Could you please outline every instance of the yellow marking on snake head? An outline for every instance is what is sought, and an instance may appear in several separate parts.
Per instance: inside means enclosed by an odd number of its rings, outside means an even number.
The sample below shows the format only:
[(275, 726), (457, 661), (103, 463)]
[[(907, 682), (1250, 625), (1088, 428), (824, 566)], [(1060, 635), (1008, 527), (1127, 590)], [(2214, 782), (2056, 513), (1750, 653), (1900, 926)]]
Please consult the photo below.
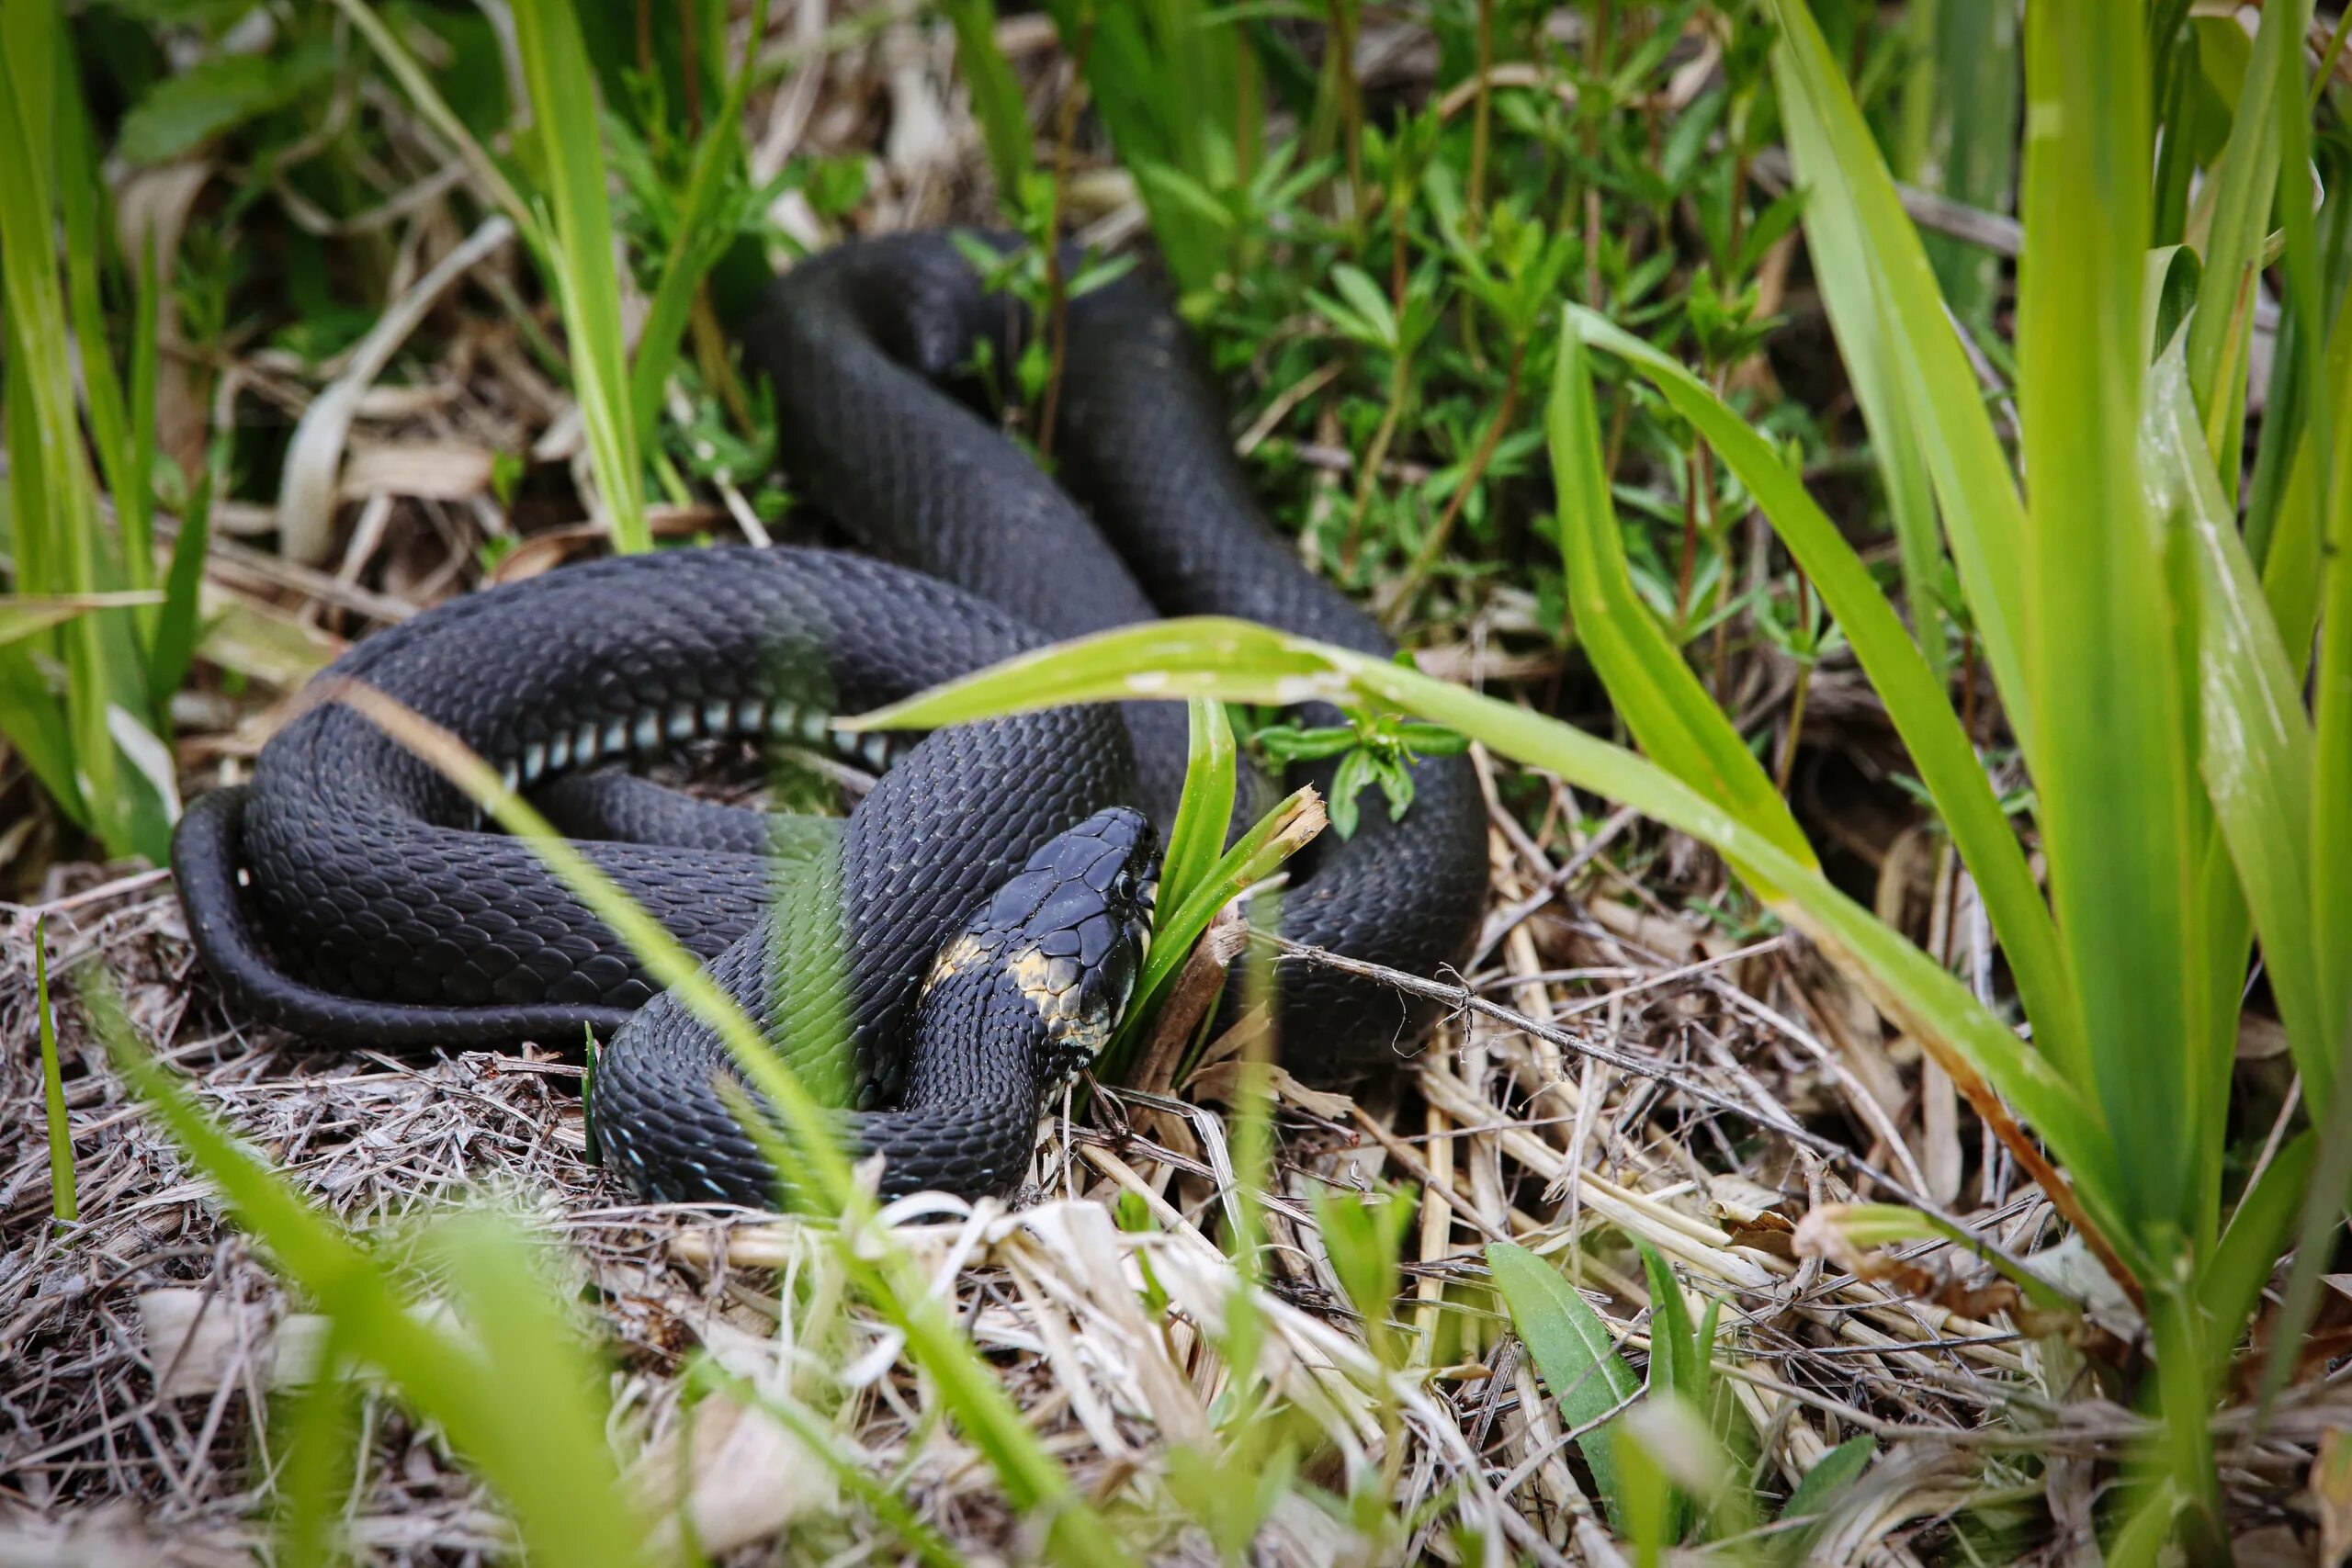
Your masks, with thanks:
[(990, 956), (990, 949), (972, 933), (967, 932), (960, 935), (939, 952), (920, 993), (925, 996), (939, 985), (985, 961)]
[(1051, 1038), (1059, 1048), (1091, 1058), (1107, 1043), (1111, 1026), (1106, 1009), (1086, 1009), (1081, 972), (1075, 958), (1066, 955), (1054, 958), (1031, 946), (1008, 959), (1007, 969), (1024, 997), (1035, 1006)]

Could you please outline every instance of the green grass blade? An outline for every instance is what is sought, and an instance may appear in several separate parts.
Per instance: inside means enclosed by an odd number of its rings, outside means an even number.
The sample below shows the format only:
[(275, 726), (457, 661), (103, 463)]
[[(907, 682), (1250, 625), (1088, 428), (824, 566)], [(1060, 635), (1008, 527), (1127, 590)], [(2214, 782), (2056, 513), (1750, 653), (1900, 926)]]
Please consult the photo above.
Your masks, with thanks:
[(2311, 0), (2275, 0), (2264, 6), (2251, 57), (2242, 81), (2229, 138), (2209, 180), (2212, 204), (2200, 249), (2206, 264), (2199, 310), (2191, 320), (2188, 348), (2188, 372), (2210, 435), (2218, 434), (2211, 449), (2226, 494), (2234, 501), (2244, 446), (2246, 381), (2252, 336), (2252, 299), (2279, 175), (2280, 146), (2275, 99), (2280, 93), (2290, 93), (2301, 108), (2300, 72), (2290, 75), (2290, 51), (2300, 51), (2312, 11)]
[[(1216, 208), (1248, 175), (1241, 150), (1257, 140), (1255, 95), (1241, 90), (1248, 78), (1248, 34), (1232, 9), (1204, 0), (1156, 0), (1151, 4), (1104, 4), (1098, 0), (1047, 0), (1066, 46), (1074, 48), (1084, 15), (1093, 27), (1085, 67), (1091, 96), (1121, 161), (1132, 171), (1160, 251), (1182, 293), (1205, 288), (1228, 260), (1229, 217)], [(1207, 196), (1206, 211), (1195, 199)]]
[[(490, 1211), (472, 1211), (435, 1222), (420, 1237), (419, 1259), (446, 1282), (469, 1333), (497, 1376), (481, 1414), (496, 1425), (476, 1442), (526, 1461), (532, 1482), (526, 1495), (514, 1477), (506, 1482), (518, 1511), (534, 1521), (548, 1562), (636, 1562), (643, 1522), (635, 1517), (607, 1441), (604, 1370), (581, 1338), (581, 1325), (568, 1317), (555, 1281), (541, 1277), (526, 1237), (512, 1223)], [(553, 1541), (567, 1531), (572, 1538), (564, 1556), (552, 1553)]]
[(2025, 561), (2029, 689), (2042, 744), (2032, 761), (2056, 920), (2082, 1007), (2094, 1096), (2114, 1140), (2125, 1186), (2115, 1196), (2147, 1236), (2196, 1234), (2198, 1157), (2188, 1134), (2200, 1124), (2201, 1076), (2194, 1072), (2209, 992), (2196, 918), (2192, 762), (2193, 665), (2174, 617), (2187, 574), (2145, 502), (2138, 451), (2150, 141), (2143, 22), (2122, 7), (2040, 6), (2028, 19), (2028, 127), (2018, 334), (2025, 468), (2036, 478)]
[(465, 163), (470, 175), (543, 254), (548, 243), (539, 220), (540, 217), (439, 93), (420, 63), (365, 0), (332, 0), (374, 51), (424, 119)]
[(154, 575), (149, 525), (150, 485), (137, 452), (120, 378), (109, 352), (99, 265), (101, 244), (96, 193), (104, 188), (100, 169), (92, 150), (87, 117), (77, 92), (62, 98), (56, 119), (61, 162), (58, 191), (65, 248), (67, 299), (77, 349), (92, 445), (113, 497), (121, 532), (123, 580), (133, 589), (153, 587)]
[(1000, 200), (1016, 200), (1021, 179), (1035, 164), (1034, 141), (1019, 85), (996, 38), (997, 13), (993, 0), (942, 0), (942, 6), (956, 33), (958, 74), (970, 92), (974, 117), (979, 123)]
[(162, 604), (164, 595), (155, 591), (120, 591), (61, 596), (0, 595), (0, 646), (19, 641), (58, 626), (93, 611)]
[[(1908, 407), (1909, 390), (1899, 369), (1902, 348), (1887, 315), (1880, 278), (1851, 204), (1835, 199), (1809, 202), (1804, 224), (1808, 254), (1876, 464), (1897, 544), (1898, 563), (1913, 631), (1932, 669), (1946, 669), (1948, 651), (1939, 598), (1942, 556), (1932, 479), (1921, 445), (1920, 430)], [(1912, 69), (1912, 88), (1936, 83), (1931, 48)], [(1935, 27), (1937, 6), (1915, 6), (1909, 21)], [(1940, 261), (1945, 253), (1930, 252), (1931, 260)]]
[[(720, 110), (696, 147), (675, 235), (665, 257), (639, 333), (630, 374), (630, 407), (637, 441), (645, 448), (653, 445), (662, 396), (701, 284), (735, 236), (715, 221), (733, 174), (741, 174), (744, 108), (757, 65), (757, 51), (751, 51), (729, 80)], [(768, 0), (754, 0), (748, 37), (765, 38)]]
[(533, 133), (552, 212), (547, 255), (569, 340), (573, 378), (599, 487), (611, 520), (616, 547), (627, 553), (650, 550), (651, 538), (644, 510), (641, 461), (624, 351), (615, 246), (595, 82), (571, 0), (517, 0), (512, 9), (534, 116)]
[(359, 1388), (351, 1375), (350, 1359), (339, 1321), (331, 1319), (310, 1384), (277, 1403), (273, 1414), (272, 1436), (286, 1454), (276, 1483), (277, 1524), (273, 1545), (280, 1560), (294, 1568), (323, 1568), (336, 1562), (333, 1529), (349, 1491), (358, 1424)]
[[(1679, 1399), (1694, 1409), (1701, 1409), (1707, 1370), (1686, 1301), (1665, 1258), (1645, 1240), (1637, 1243), (1650, 1301), (1648, 1392), (1653, 1400)], [(1687, 1530), (1691, 1500), (1678, 1489), (1665, 1501), (1666, 1539), (1679, 1539)]]
[(2336, 468), (2324, 452), (2348, 450), (2344, 443), (2352, 438), (2352, 310), (2339, 310), (2329, 334), (2320, 373), (2325, 388), (2325, 421), (2307, 419), (2279, 502), (2267, 551), (2262, 561), (2264, 589), (2298, 678), (2306, 673), (2329, 578), (2323, 549), (2328, 536), (2330, 507), (2336, 491)]
[(1618, 709), (1641, 744), (1662, 766), (1725, 807), (1801, 864), (1818, 866), (1811, 847), (1763, 765), (1707, 693), (1634, 587), (1601, 454), (1600, 427), (1578, 317), (1564, 317), (1545, 422), (1558, 498), (1562, 556), (1575, 629)]
[(2044, 897), (1973, 748), (1951, 705), (1943, 682), (1915, 644), (1860, 556), (1770, 446), (1685, 367), (1594, 313), (1572, 307), (1586, 341), (1631, 363), (1702, 434), (1748, 492), (1823, 598), (1879, 694), (1972, 874), (2009, 963), (2039, 1045), (2071, 1081), (2082, 1081), (2080, 1014)]
[[(1597, 1313), (1549, 1262), (1516, 1244), (1492, 1243), (1485, 1250), (1489, 1269), (1520, 1338), (1526, 1344), (1545, 1386), (1559, 1404), (1562, 1420), (1569, 1430), (1589, 1426), (1640, 1391), (1641, 1383), (1617, 1353), (1613, 1338)], [(1602, 1426), (1577, 1440), (1614, 1524), (1622, 1529), (1623, 1506), (1610, 1426)]]
[[(2018, 115), (2021, 87), (2018, 16), (2012, 7), (1945, 0), (1938, 6), (1935, 67), (1947, 134), (1940, 159), (1939, 192), (1968, 206), (1996, 212), (2008, 210), (2016, 175)], [(1927, 250), (1955, 314), (1973, 327), (1988, 321), (2000, 294), (1998, 258), (1986, 249), (1950, 236), (1932, 235), (1926, 238)]]
[(63, 1224), (78, 1219), (76, 1172), (50, 985), (45, 916), (34, 923), (35, 994), (52, 1196), (52, 1218)]
[(844, 724), (849, 729), (920, 728), (1077, 702), (1197, 695), (1285, 705), (1311, 700), (1381, 705), (1443, 725), (1501, 753), (1598, 795), (1627, 804), (1717, 850), (1753, 887), (1774, 889), (1770, 908), (1848, 964), (1881, 1008), (1968, 1086), (1982, 1077), (2040, 1134), (2076, 1179), (2078, 1192), (2048, 1173), (2098, 1242), (2128, 1241), (2114, 1226), (2115, 1158), (2105, 1132), (2070, 1084), (1983, 1008), (1952, 976), (1776, 844), (1650, 761), (1555, 720), (1382, 660), (1237, 620), (1198, 616), (1124, 628), (1025, 654)]
[(163, 608), (153, 626), (147, 651), (149, 689), (164, 705), (187, 678), (204, 628), (201, 613), (206, 558), (210, 533), (214, 481), (210, 464), (198, 479), (174, 543), (162, 596)]
[(2199, 597), (2197, 622), (2202, 686), (2199, 767), (2262, 943), (2276, 999), (2313, 1105), (2326, 1105), (2335, 1070), (2335, 1032), (2326, 1026), (2325, 995), (2312, 929), (2311, 818), (2314, 743), (2297, 680), (2203, 442), (2181, 345), (2177, 343), (2152, 371), (2143, 431), (2144, 474), (2159, 508), (2188, 535)]
[(695, 957), (570, 840), (560, 836), (538, 812), (502, 783), (496, 773), (448, 732), (378, 691), (348, 682), (334, 693), (402, 745), (427, 761), (511, 834), (524, 840), (558, 880), (628, 945), (655, 984), (673, 992), (696, 1019), (718, 1032), (745, 1078), (777, 1109), (797, 1140), (794, 1146), (816, 1183), (813, 1194), (828, 1213), (838, 1213), (856, 1196), (828, 1112), (775, 1053), (754, 1024)]
[(1301, 788), (1272, 808), (1217, 859), (1178, 901), (1163, 893), (1155, 919), (1153, 940), (1125, 1018), (1103, 1055), (1105, 1070), (1115, 1073), (1125, 1066), (1185, 963), (1219, 912), (1235, 898), (1272, 875), (1283, 863), (1319, 834), (1329, 818), (1312, 788)]
[(1238, 754), (1230, 722), (1221, 704), (1195, 698), (1190, 705), (1187, 771), (1176, 817), (1171, 825), (1159, 874), (1159, 899), (1170, 909), (1182, 905), (1210, 873), (1222, 851), (1232, 818), (1238, 775)]
[[(2304, 1337), (2320, 1307), (2322, 1281), (2332, 1261), (2332, 1240), (2345, 1220), (2347, 1190), (2352, 1190), (2352, 1100), (2338, 1092), (2316, 1120), (2316, 1151), (2301, 1197), (2300, 1220), (2295, 1232), (2293, 1262), (2280, 1300), (2260, 1388), (2260, 1400), (2266, 1408), (2286, 1386), (2298, 1363)], [(2267, 1193), (2257, 1190), (2233, 1217), (2233, 1233), (2238, 1229), (2237, 1220), (2246, 1220), (2246, 1240), (2255, 1246), (2268, 1242), (2275, 1258), (2285, 1227), (2274, 1225), (2273, 1207), (2281, 1207), (2292, 1192)], [(2212, 1293), (2233, 1289), (2223, 1304), (2233, 1306), (2243, 1289), (2229, 1285), (2231, 1274), (2245, 1269), (2246, 1259), (2224, 1261)], [(2233, 1333), (2243, 1318), (2218, 1319), (2223, 1333)], [(2263, 1207), (2254, 1207), (2253, 1198), (2264, 1199)]]
[[(14, 480), (17, 584), (34, 593), (83, 594), (118, 584), (102, 545), (95, 479), (83, 442), (69, 341), (67, 304), (56, 253), (57, 209), (52, 177), (57, 146), (52, 77), (66, 56), (54, 0), (38, 0), (0, 12), (0, 296), (6, 299), (9, 446)], [(161, 796), (141, 768), (125, 763), (113, 726), (118, 709), (141, 725), (149, 709), (125, 629), (106, 625), (107, 617), (86, 615), (62, 626), (55, 639), (66, 673), (62, 736), (74, 789), (61, 796), (116, 852), (141, 852), (161, 861), (168, 845), (169, 819)]]
[(1826, 256), (1854, 260), (1860, 276), (1822, 276), (1824, 292), (1878, 299), (1877, 325), (1889, 343), (1882, 362), (1904, 387), (1899, 407), (1913, 423), (1942, 510), (1945, 531), (1994, 679), (2030, 761), (2041, 723), (2028, 697), (2023, 635), (2024, 508), (1962, 347), (1950, 322), (1928, 261), (1838, 64), (1804, 0), (1771, 0), (1781, 32), (1773, 52), (1774, 73), (1794, 164), (1809, 193), (1805, 231), (1831, 233)]

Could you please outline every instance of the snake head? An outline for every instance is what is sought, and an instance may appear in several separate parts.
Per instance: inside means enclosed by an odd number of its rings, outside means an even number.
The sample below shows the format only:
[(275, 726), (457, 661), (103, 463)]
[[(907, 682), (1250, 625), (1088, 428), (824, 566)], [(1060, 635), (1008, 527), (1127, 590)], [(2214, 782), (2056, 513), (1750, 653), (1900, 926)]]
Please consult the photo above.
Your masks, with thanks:
[(1125, 1013), (1148, 948), (1156, 899), (1159, 841), (1148, 819), (1130, 807), (1110, 807), (1053, 839), (1030, 857), (1023, 869), (1001, 888), (974, 924), (973, 934), (1005, 955), (1005, 969), (1042, 1018), (1051, 1047), (1066, 1070), (1087, 1065), (1102, 1049)]

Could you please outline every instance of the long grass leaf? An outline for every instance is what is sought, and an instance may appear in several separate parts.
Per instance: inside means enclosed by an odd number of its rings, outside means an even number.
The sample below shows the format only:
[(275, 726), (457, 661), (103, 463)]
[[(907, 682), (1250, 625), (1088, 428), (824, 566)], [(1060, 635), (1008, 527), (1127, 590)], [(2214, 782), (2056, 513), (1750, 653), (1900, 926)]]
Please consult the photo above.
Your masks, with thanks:
[(533, 132), (551, 208), (548, 255), (569, 341), (573, 378), (595, 473), (618, 550), (649, 551), (652, 541), (644, 509), (639, 448), (624, 351), (615, 243), (595, 82), (571, 0), (517, 0), (512, 9), (533, 111)]
[(2082, 1038), (2079, 1012), (2044, 897), (1973, 748), (1951, 706), (1942, 680), (1910, 637), (1861, 558), (1772, 447), (1695, 376), (1649, 344), (1580, 307), (1573, 308), (1587, 342), (1622, 357), (1650, 380), (1674, 410), (1701, 432), (1747, 491), (1822, 597), (1878, 693), (1973, 876), (2009, 964), (2040, 1047), (2072, 1081), (2080, 1081)]
[(1545, 423), (1558, 498), (1561, 548), (1575, 630), (1616, 706), (1645, 750), (1668, 771), (1734, 813), (1801, 864), (1818, 866), (1810, 845), (1766, 770), (1698, 680), (1634, 587), (1601, 454), (1600, 425), (1577, 316), (1564, 317)]
[(956, 33), (958, 73), (971, 94), (973, 116), (979, 123), (1000, 199), (1008, 203), (1018, 199), (1021, 177), (1035, 165), (1034, 141), (1019, 85), (996, 37), (997, 12), (993, 0), (942, 0), (942, 6)]
[(1162, 859), (1158, 897), (1170, 908), (1181, 905), (1209, 873), (1221, 852), (1231, 823), (1238, 777), (1238, 752), (1228, 717), (1221, 704), (1195, 698), (1189, 705), (1188, 758), (1183, 787)]
[[(666, 254), (639, 333), (630, 373), (630, 409), (637, 439), (643, 447), (652, 446), (662, 392), (701, 283), (734, 236), (715, 223), (732, 173), (741, 173), (744, 107), (757, 66), (757, 51), (750, 51), (729, 81), (719, 111), (697, 145), (671, 246)], [(768, 0), (754, 0), (748, 37), (765, 37)]]
[[(1900, 370), (1902, 345), (1891, 321), (1881, 279), (1852, 203), (1837, 199), (1809, 201), (1804, 222), (1807, 252), (1877, 467), (1897, 545), (1898, 564), (1914, 635), (1932, 669), (1943, 670), (1948, 653), (1939, 597), (1943, 554), (1932, 479), (1922, 446), (1921, 429), (1908, 409), (1909, 388)], [(1919, 6), (1913, 15), (1934, 26), (1935, 7)], [(1916, 66), (1932, 85), (1934, 75)]]
[(2226, 494), (2234, 501), (2244, 444), (2245, 392), (2251, 339), (2251, 302), (2278, 181), (2281, 145), (2274, 102), (2280, 93), (2290, 94), (2300, 112), (2300, 72), (2290, 77), (2290, 52), (2300, 52), (2312, 11), (2311, 0), (2273, 0), (2264, 6), (2227, 141), (2207, 184), (2212, 199), (2200, 247), (2206, 266), (2199, 310), (2190, 323), (2188, 349), (2188, 374), (2209, 432), (2219, 435), (2211, 447)]
[(1076, 1495), (1059, 1464), (1025, 1425), (995, 1375), (930, 1289), (929, 1277), (872, 1222), (873, 1197), (854, 1182), (829, 1114), (705, 967), (606, 874), (503, 783), (495, 771), (453, 735), (373, 687), (347, 682), (336, 695), (441, 773), (510, 833), (525, 840), (552, 874), (628, 945), (653, 981), (673, 992), (696, 1019), (718, 1032), (744, 1079), (778, 1112), (792, 1139), (779, 1138), (768, 1111), (722, 1079), (721, 1093), (737, 1101), (745, 1131), (828, 1212), (840, 1219), (838, 1256), (904, 1335), (918, 1363), (934, 1379), (961, 1426), (989, 1460), (1016, 1506), (1050, 1519), (1048, 1541), (1057, 1556), (1073, 1564), (1126, 1561), (1098, 1514)]
[(548, 242), (541, 229), (539, 215), (435, 86), (429, 74), (366, 0), (332, 0), (338, 9), (368, 43), (424, 120), (464, 163), (476, 184), (489, 195), (533, 243), (543, 251)]
[(2308, 838), (2314, 745), (2300, 687), (2202, 440), (2181, 344), (2176, 344), (2152, 371), (2143, 431), (2143, 469), (2158, 506), (2188, 532), (2199, 597), (2200, 771), (2262, 941), (2266, 964), (2295, 1056), (2313, 1104), (2326, 1104), (2333, 1078), (2335, 1032), (2326, 1027), (2325, 994), (2312, 928), (2312, 866)]
[[(66, 56), (54, 0), (32, 0), (0, 15), (0, 294), (6, 297), (11, 463), (33, 470), (16, 489), (18, 584), (38, 592), (88, 593), (114, 585), (104, 567), (94, 477), (83, 443), (69, 342), (67, 304), (55, 248), (56, 100), (51, 77)], [(108, 716), (117, 705), (143, 717), (148, 707), (101, 616), (80, 616), (59, 628), (57, 645), (67, 672), (62, 730), (76, 787), (64, 796), (113, 849), (163, 858), (169, 828), (155, 794), (138, 770), (122, 767)], [(26, 507), (28, 490), (39, 511)]]
[(2011, 724), (2030, 761), (2041, 724), (2028, 695), (2023, 642), (2023, 560), (2027, 530), (2023, 505), (1961, 342), (1950, 321), (1918, 235), (1904, 214), (1898, 194), (1842, 73), (1804, 0), (1771, 0), (1781, 34), (1773, 51), (1774, 73), (1794, 165), (1808, 192), (1806, 231), (1829, 233), (1828, 257), (1853, 259), (1859, 275), (1823, 278), (1826, 291), (1877, 299), (1876, 323), (1888, 344), (1877, 362), (1901, 384), (1901, 413), (1917, 424), (1917, 445), (1932, 478), (1948, 539), (1990, 668)]
[(36, 920), (33, 931), (37, 1032), (42, 1077), (52, 1203), (52, 1218), (63, 1224), (78, 1219), (76, 1170), (50, 984), (46, 917)]
[[(851, 729), (923, 728), (1075, 702), (1199, 696), (1286, 705), (1310, 700), (1370, 703), (1426, 718), (1586, 790), (1627, 804), (1719, 851), (1752, 886), (1775, 889), (1770, 907), (1846, 964), (1888, 1016), (1937, 1056), (1984, 1115), (2006, 1121), (2002, 1100), (2032, 1123), (2080, 1187), (2030, 1156), (2096, 1248), (2116, 1243), (2114, 1155), (2104, 1130), (2069, 1082), (1995, 1019), (1942, 967), (1773, 842), (1653, 762), (1560, 722), (1382, 660), (1233, 619), (1196, 616), (1120, 629), (1023, 655), (844, 724)], [(2109, 1267), (2129, 1274), (2136, 1261), (2110, 1250)]]
[(2172, 551), (2145, 499), (2138, 446), (2150, 130), (2143, 23), (2120, 7), (2038, 6), (2028, 20), (2028, 127), (2018, 334), (2025, 466), (2034, 479), (2026, 581), (2028, 678), (2043, 744), (2032, 762), (2058, 928), (2082, 1007), (2094, 1094), (2114, 1139), (2126, 1188), (2116, 1197), (2148, 1234), (2195, 1234), (2194, 1150), (2184, 1141), (2199, 1123), (2201, 1077), (2193, 1070), (2208, 1000), (2195, 910), (2192, 769), (2193, 671), (2177, 617), (2188, 612), (2186, 547)]

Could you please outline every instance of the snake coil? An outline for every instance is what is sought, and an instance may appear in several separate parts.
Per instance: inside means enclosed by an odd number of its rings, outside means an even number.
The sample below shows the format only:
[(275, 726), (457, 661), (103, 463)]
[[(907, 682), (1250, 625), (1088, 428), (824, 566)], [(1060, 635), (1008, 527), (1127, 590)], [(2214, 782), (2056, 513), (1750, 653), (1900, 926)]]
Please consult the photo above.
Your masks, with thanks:
[[(1158, 822), (1170, 819), (1184, 767), (1183, 713), (1173, 704), (1057, 709), (849, 748), (884, 773), (842, 822), (774, 818), (692, 799), (612, 769), (708, 737), (833, 745), (828, 717), (875, 706), (1052, 640), (1171, 614), (1231, 614), (1382, 657), (1386, 639), (1265, 525), (1227, 446), (1223, 411), (1181, 327), (1143, 285), (1124, 279), (1069, 303), (1056, 482), (969, 404), (980, 344), (1008, 365), (1023, 319), (942, 233), (844, 244), (780, 278), (740, 334), (746, 355), (774, 388), (781, 465), (797, 491), (873, 557), (801, 548), (682, 550), (591, 563), (457, 600), (365, 640), (328, 673), (368, 682), (437, 721), (528, 789), (590, 859), (679, 939), (839, 1102), (849, 1153), (882, 1155), (884, 1190), (1006, 1191), (1025, 1169), (1044, 1095), (1098, 1046), (1126, 999), (1149, 929)], [(725, 1050), (517, 840), (483, 829), (455, 789), (347, 705), (309, 709), (264, 748), (252, 783), (202, 798), (184, 817), (172, 857), (193, 939), (234, 1008), (313, 1037), (406, 1048), (605, 1034), (592, 1103), (600, 1138), (631, 1184), (651, 1198), (767, 1202), (778, 1180), (721, 1095)], [(1419, 761), (1413, 807), (1396, 822), (1372, 808), (1348, 841), (1318, 845), (1283, 904), (1285, 931), (1307, 944), (1421, 974), (1464, 957), (1485, 897), (1485, 813), (1464, 759)], [(1428, 1027), (1425, 1008), (1365, 981), (1286, 959), (1277, 969), (1283, 1058), (1300, 1076), (1345, 1084), (1395, 1062)]]

